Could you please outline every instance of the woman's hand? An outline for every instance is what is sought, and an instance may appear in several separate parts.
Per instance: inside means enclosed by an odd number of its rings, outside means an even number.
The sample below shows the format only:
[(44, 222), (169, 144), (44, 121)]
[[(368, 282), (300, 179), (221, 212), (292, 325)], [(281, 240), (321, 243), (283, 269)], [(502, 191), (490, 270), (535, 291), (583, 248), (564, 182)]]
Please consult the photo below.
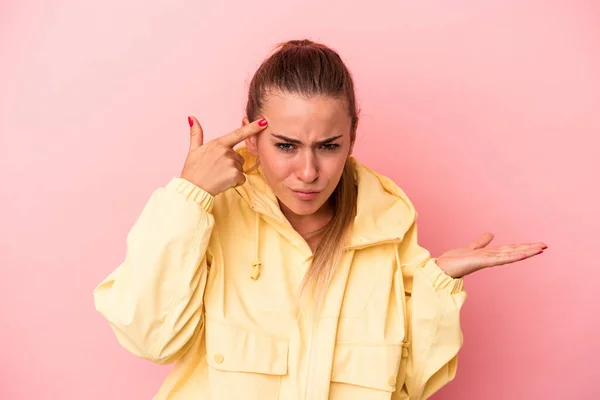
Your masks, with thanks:
[(214, 196), (219, 194), (229, 189), (243, 184), (246, 179), (243, 173), (243, 167), (244, 161), (243, 157), (234, 151), (233, 147), (247, 138), (260, 132), (267, 126), (266, 120), (255, 121), (225, 135), (204, 144), (202, 127), (195, 117), (188, 117), (190, 128), (190, 148), (180, 177), (185, 179)]
[(521, 261), (542, 253), (548, 247), (543, 242), (507, 245), (495, 248), (491, 248), (485, 247), (495, 238), (492, 234), (486, 233), (470, 243), (467, 247), (454, 249), (444, 253), (436, 259), (436, 264), (448, 275), (454, 278), (459, 278), (465, 276), (481, 269)]

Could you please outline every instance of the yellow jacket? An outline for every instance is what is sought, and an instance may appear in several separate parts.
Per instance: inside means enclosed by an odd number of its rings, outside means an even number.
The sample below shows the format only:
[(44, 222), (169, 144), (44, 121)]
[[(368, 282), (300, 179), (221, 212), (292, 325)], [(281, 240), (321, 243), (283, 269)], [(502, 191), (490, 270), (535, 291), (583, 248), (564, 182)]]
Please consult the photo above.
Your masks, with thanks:
[[(311, 249), (283, 216), (275, 196), (258, 171), (247, 175), (246, 184), (213, 197), (189, 182), (177, 177), (153, 193), (127, 238), (126, 260), (95, 289), (95, 307), (109, 322), (120, 344), (133, 354), (161, 364), (177, 362), (154, 399), (268, 400), (273, 399), (343, 400), (426, 399), (456, 376), (457, 354), (462, 344), (459, 311), (466, 298), (462, 280), (449, 277), (436, 265), (429, 252), (417, 244), (416, 210), (402, 191), (390, 180), (355, 162), (358, 185), (358, 210), (349, 243), (330, 285), (318, 321), (307, 311), (297, 312), (296, 291), (311, 260)], [(240, 152), (251, 165), (251, 156), (242, 148)]]

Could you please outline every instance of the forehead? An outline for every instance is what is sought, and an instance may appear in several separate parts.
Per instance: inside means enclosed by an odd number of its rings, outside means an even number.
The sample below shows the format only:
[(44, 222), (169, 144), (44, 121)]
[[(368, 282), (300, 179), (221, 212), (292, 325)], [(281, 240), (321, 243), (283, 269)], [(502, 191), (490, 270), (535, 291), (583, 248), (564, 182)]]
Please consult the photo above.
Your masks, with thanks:
[(262, 114), (269, 122), (269, 127), (273, 133), (298, 137), (316, 137), (349, 134), (351, 122), (345, 102), (341, 99), (327, 96), (318, 96), (304, 97), (299, 95), (286, 93), (274, 93), (267, 97), (263, 105)]

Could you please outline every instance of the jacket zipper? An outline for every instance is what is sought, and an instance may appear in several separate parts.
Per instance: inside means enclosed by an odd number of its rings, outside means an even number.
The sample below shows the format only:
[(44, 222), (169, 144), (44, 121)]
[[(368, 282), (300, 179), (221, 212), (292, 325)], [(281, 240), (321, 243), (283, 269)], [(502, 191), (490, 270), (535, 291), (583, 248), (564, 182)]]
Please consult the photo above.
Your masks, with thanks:
[(315, 317), (316, 321), (313, 322), (313, 326), (310, 343), (309, 344), (310, 349), (309, 352), (309, 357), (307, 363), (307, 379), (305, 385), (305, 400), (315, 400), (318, 398), (312, 395), (315, 385), (313, 377), (314, 375), (313, 359), (315, 355), (316, 349), (318, 342), (317, 331), (318, 317)]

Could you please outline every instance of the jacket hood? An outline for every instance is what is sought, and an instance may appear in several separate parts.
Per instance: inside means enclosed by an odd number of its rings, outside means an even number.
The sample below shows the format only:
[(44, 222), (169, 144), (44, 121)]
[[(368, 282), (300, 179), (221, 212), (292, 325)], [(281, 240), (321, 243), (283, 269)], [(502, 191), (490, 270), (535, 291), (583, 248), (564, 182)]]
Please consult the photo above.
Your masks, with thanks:
[[(357, 213), (347, 247), (356, 249), (387, 242), (400, 242), (417, 217), (416, 210), (406, 195), (391, 179), (379, 174), (362, 164), (358, 163), (354, 157), (350, 157), (350, 161), (355, 165), (355, 177), (358, 186), (357, 207)], [(281, 222), (285, 220), (285, 216), (281, 212), (277, 198), (272, 190), (263, 177), (260, 167), (254, 168), (257, 164), (257, 160), (244, 146), (235, 149), (244, 159), (244, 171), (248, 171), (246, 175), (247, 180), (245, 184), (235, 189), (253, 210)]]

